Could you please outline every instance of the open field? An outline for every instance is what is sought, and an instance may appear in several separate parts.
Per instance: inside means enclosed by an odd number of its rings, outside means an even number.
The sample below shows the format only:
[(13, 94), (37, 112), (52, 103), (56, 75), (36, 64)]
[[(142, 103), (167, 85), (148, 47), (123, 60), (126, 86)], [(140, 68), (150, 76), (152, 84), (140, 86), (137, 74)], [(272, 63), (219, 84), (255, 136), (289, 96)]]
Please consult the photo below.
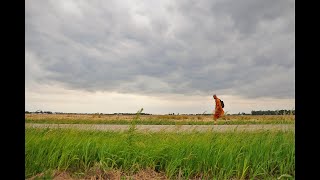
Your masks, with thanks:
[(222, 133), (209, 131), (188, 133), (182, 132), (138, 132), (132, 125), (129, 130), (124, 132), (100, 131), (85, 131), (73, 129), (50, 129), (26, 128), (25, 153), (26, 178), (39, 177), (55, 178), (84, 179), (155, 179), (276, 179), (280, 177), (284, 179), (295, 179), (295, 136), (293, 131), (226, 132)]
[[(180, 132), (184, 131), (193, 132), (199, 132), (212, 131), (217, 132), (250, 131), (294, 131), (295, 127), (294, 124), (249, 124), (243, 125), (244, 124), (240, 125), (136, 125), (135, 127), (137, 131), (144, 132), (161, 132), (159, 131), (168, 132)], [(111, 131), (124, 131), (129, 130), (131, 125), (125, 125), (103, 124), (45, 124), (25, 123), (26, 127), (41, 128), (54, 128), (75, 129), (88, 130)]]
[[(28, 123), (60, 124), (130, 124), (135, 117), (135, 115), (108, 115), (92, 114), (90, 115), (80, 114), (25, 114), (25, 122)], [(142, 115), (137, 119), (135, 121), (136, 124), (145, 125), (210, 125), (214, 124), (212, 115)], [(295, 120), (295, 115), (226, 115), (226, 116), (218, 120), (218, 124), (222, 125), (225, 124), (294, 124)]]
[(35, 114), (25, 114), (26, 130), (25, 173), (26, 179), (118, 179), (249, 179), (295, 179), (294, 115), (262, 116), (226, 116), (218, 121), (218, 125), (213, 125), (212, 116), (204, 115), (141, 115), (138, 111), (137, 115), (117, 115)]

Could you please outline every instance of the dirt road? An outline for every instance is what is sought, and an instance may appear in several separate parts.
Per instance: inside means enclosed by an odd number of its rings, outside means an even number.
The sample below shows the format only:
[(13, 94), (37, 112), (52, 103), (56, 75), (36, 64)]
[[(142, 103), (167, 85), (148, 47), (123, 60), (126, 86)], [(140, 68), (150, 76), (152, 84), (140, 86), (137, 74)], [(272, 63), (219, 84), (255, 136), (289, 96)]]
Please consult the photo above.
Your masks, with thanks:
[[(152, 132), (165, 131), (177, 132), (186, 131), (214, 131), (222, 132), (231, 131), (263, 131), (267, 130), (274, 131), (295, 131), (295, 124), (254, 124), (251, 125), (135, 125), (138, 131)], [(124, 131), (129, 129), (130, 125), (117, 125), (95, 124), (42, 124), (26, 123), (25, 126), (26, 128), (30, 127), (39, 128), (73, 128), (87, 130), (115, 131)]]

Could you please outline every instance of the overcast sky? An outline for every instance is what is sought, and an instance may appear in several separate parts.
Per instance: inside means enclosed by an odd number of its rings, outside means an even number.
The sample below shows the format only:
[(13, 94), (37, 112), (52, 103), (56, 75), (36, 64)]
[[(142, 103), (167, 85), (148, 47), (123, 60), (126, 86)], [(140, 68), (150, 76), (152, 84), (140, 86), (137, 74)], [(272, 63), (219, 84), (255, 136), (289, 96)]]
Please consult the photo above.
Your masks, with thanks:
[(43, 110), (69, 112), (99, 112), (103, 113), (124, 112), (137, 112), (142, 106), (145, 113), (163, 114), (170, 113), (210, 113), (214, 108), (214, 93), (225, 102), (225, 111), (232, 113), (244, 112), (249, 113), (253, 110), (295, 109), (295, 5), (293, 0), (175, 0), (126, 0), (105, 1), (97, 0), (33, 0), (25, 2), (25, 88), (26, 102), (25, 107), (27, 111)]

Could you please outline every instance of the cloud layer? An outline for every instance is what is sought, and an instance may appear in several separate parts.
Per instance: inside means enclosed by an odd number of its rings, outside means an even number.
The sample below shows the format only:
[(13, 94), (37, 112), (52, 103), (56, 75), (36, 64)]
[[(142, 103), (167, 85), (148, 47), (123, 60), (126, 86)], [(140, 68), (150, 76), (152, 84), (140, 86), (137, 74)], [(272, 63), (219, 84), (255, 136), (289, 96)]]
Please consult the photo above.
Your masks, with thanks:
[(83, 90), (92, 92), (103, 91), (158, 96), (169, 94), (200, 95), (206, 95), (215, 93), (240, 96), (248, 98), (268, 97), (273, 98), (294, 98), (295, 68), (295, 40), (294, 17), (295, 13), (293, 0), (253, 0), (233, 1), (229, 0), (181, 1), (115, 1), (87, 1), (55, 0), (47, 1), (35, 0), (26, 2), (25, 14), (26, 74), (26, 88), (33, 88), (35, 84), (62, 84), (66, 89)]

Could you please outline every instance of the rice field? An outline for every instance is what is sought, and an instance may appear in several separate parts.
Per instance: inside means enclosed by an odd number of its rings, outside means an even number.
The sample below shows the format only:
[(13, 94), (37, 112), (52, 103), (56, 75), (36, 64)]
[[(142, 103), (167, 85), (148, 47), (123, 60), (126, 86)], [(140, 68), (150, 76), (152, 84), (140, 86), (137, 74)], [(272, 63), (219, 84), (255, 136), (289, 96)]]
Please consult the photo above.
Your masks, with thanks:
[[(295, 135), (294, 130), (284, 131), (271, 131), (267, 130), (246, 132), (242, 131), (215, 132), (211, 131), (198, 132), (194, 131), (170, 132), (163, 131), (155, 132), (141, 132), (137, 130), (137, 125), (149, 124), (154, 125), (160, 124), (187, 125), (195, 125), (212, 124), (212, 117), (207, 115), (140, 115), (142, 109), (135, 116), (107, 115), (82, 115), (32, 114), (26, 114), (25, 123), (30, 124), (34, 123), (63, 124), (128, 124), (130, 129), (123, 131), (105, 131), (53, 128), (34, 128), (26, 125), (25, 134), (25, 179), (139, 179), (295, 179)], [(219, 120), (219, 124), (294, 124), (294, 116), (290, 115), (266, 116), (232, 116), (228, 115)]]
[(53, 178), (56, 172), (67, 174), (68, 178), (78, 179), (85, 178), (117, 179), (148, 179), (152, 178), (157, 179), (275, 179), (279, 178), (294, 179), (295, 175), (295, 136), (293, 131), (285, 132), (273, 132), (269, 131), (259, 132), (227, 132), (223, 133), (213, 132), (186, 132), (176, 133), (172, 132), (142, 133), (135, 131), (134, 126), (126, 132), (83, 131), (72, 129), (42, 129), (28, 128), (24, 131), (26, 135), (25, 146), (25, 178), (38, 177)]

